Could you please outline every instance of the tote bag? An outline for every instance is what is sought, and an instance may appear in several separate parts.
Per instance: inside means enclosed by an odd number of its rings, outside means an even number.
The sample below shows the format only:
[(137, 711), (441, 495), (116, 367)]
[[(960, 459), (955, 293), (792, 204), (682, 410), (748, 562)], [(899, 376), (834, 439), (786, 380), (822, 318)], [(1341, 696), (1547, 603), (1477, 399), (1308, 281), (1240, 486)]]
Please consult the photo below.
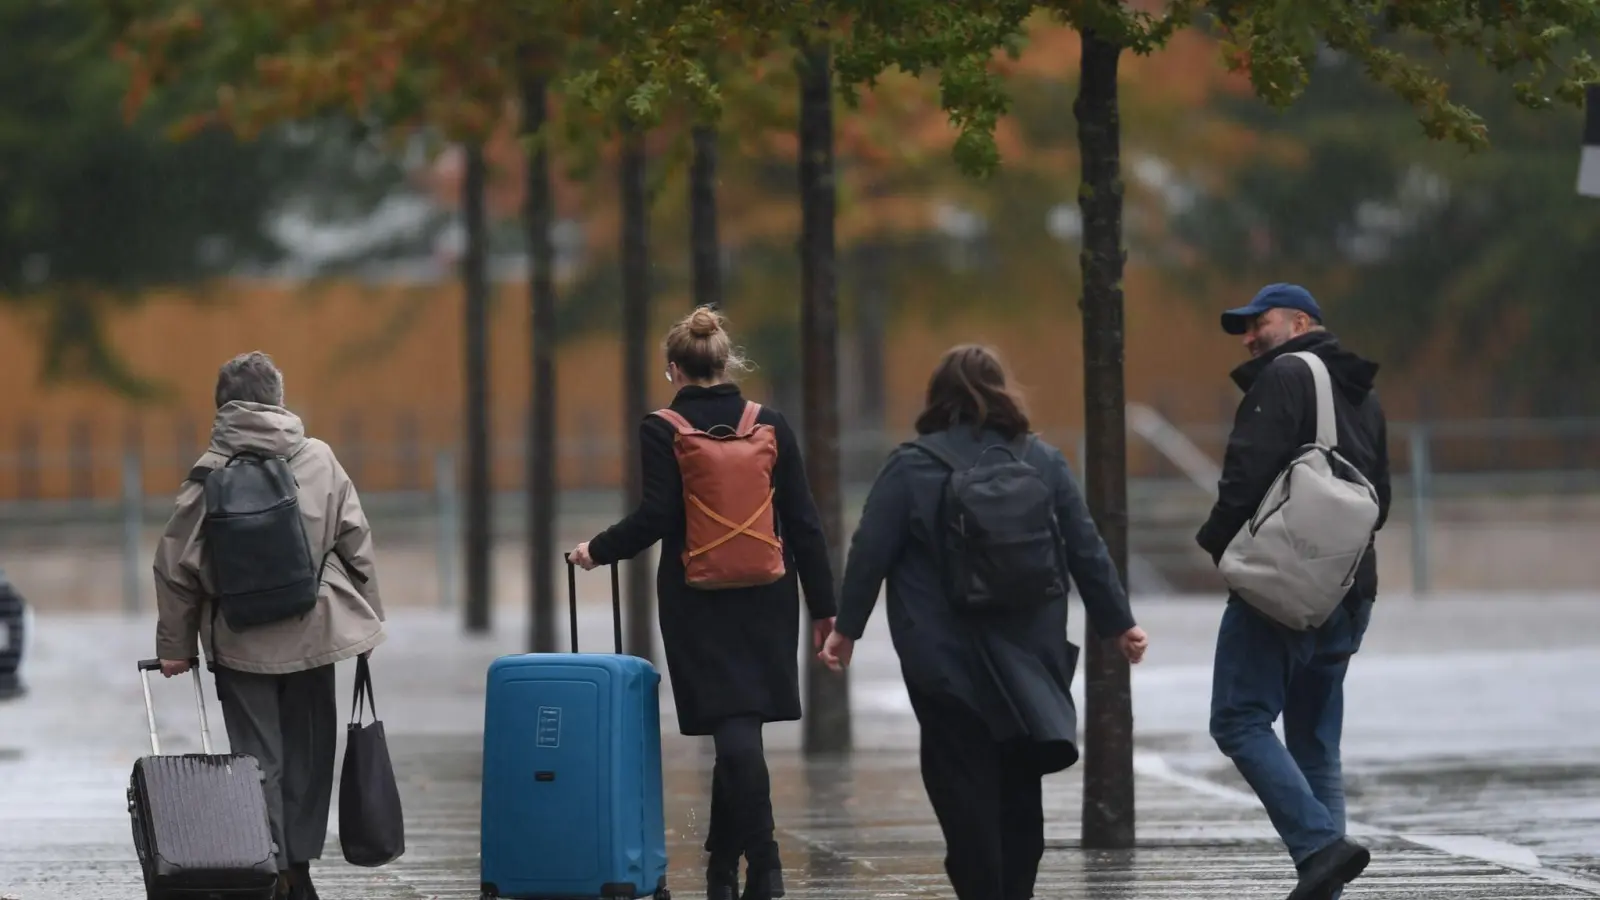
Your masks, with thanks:
[[(377, 716), (367, 653), (358, 657), (352, 714), (342, 766), (339, 800), (339, 837), (344, 857), (350, 864), (367, 867), (382, 866), (400, 857), (405, 849), (402, 807), (382, 723)], [(364, 700), (372, 714), (372, 723), (360, 724)]]

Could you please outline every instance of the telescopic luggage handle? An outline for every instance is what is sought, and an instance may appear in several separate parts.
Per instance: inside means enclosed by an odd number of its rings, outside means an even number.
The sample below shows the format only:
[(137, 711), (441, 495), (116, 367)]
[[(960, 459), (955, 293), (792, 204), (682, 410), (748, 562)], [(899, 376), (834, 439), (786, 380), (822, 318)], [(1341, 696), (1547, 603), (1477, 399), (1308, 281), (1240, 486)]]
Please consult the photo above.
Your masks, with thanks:
[[(571, 649), (573, 653), (578, 653), (578, 624), (576, 566), (570, 553), (565, 555), (568, 573)], [(609, 565), (611, 580), (611, 592), (615, 654), (623, 655), (619, 575), (617, 562)]]
[[(161, 670), (161, 659), (145, 659), (138, 662), (147, 714), (147, 719), (153, 755), (161, 756), (148, 676), (148, 672)], [(212, 755), (211, 741), (201, 682), (199, 657), (189, 659), (200, 725), (203, 751), (206, 755)]]

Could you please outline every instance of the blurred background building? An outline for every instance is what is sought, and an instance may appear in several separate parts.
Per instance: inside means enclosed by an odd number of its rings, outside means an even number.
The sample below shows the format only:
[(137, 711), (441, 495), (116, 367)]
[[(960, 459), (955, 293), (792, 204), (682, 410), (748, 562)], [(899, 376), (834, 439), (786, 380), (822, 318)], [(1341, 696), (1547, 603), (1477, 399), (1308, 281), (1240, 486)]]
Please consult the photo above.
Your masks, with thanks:
[[(462, 151), (441, 141), (392, 144), (327, 124), (275, 128), (249, 144), (212, 131), (175, 143), (156, 119), (126, 120), (112, 55), (47, 53), (48, 36), (75, 29), (72, 7), (50, 17), (8, 11), (1, 67), (0, 196), (8, 220), (0, 253), (0, 564), (40, 608), (149, 608), (148, 558), (178, 482), (207, 442), (215, 368), (238, 351), (264, 349), (285, 369), (290, 406), (338, 450), (372, 510), (391, 603), (458, 603), (463, 428)], [(1287, 114), (1270, 113), (1216, 62), (1217, 46), (1201, 32), (1183, 32), (1163, 54), (1125, 60), (1122, 88), (1129, 266), (1126, 283), (1133, 584), (1141, 592), (1214, 594), (1219, 585), (1191, 536), (1204, 517), (1238, 394), (1226, 375), (1245, 352), (1215, 321), (1266, 281), (1300, 280), (1321, 298), (1334, 331), (1382, 364), (1397, 508), (1379, 542), (1385, 591), (1577, 590), (1600, 580), (1600, 481), (1594, 474), (1600, 419), (1592, 336), (1600, 330), (1600, 216), (1572, 191), (1580, 116), (1520, 111), (1493, 77), (1466, 72), (1456, 90), (1491, 122), (1495, 151), (1477, 155), (1425, 141), (1409, 111), (1332, 52), (1322, 59), (1307, 97)], [(1083, 407), (1078, 299), (1078, 162), (1072, 139), (1077, 35), (1044, 22), (1011, 68), (1016, 104), (998, 132), (1005, 169), (982, 183), (956, 172), (934, 83), (899, 76), (838, 117), (841, 416), (847, 527), (884, 453), (908, 435), (930, 367), (949, 344), (979, 340), (1001, 349), (1027, 389), (1038, 428), (1066, 448), (1078, 447)], [(622, 509), (624, 406), (615, 147), (556, 147), (559, 525), (562, 542), (585, 539)], [(749, 389), (801, 424), (792, 97), (721, 130), (718, 189), (724, 305), (733, 332), (759, 365)], [(491, 284), (489, 362), (499, 601), (524, 597), (522, 487), (531, 347), (518, 146), (508, 129), (485, 147)], [(651, 340), (691, 306), (684, 127), (650, 133)], [(665, 404), (671, 387), (652, 376), (649, 404)]]

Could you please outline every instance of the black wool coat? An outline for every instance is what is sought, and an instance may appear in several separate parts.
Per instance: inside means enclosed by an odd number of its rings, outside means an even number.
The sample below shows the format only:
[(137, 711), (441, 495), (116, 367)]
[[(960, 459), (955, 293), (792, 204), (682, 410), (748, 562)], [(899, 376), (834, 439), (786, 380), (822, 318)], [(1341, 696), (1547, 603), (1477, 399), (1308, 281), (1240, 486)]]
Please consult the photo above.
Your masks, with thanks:
[[(595, 563), (608, 564), (633, 557), (659, 541), (661, 546), (657, 577), (659, 623), (681, 734), (710, 735), (719, 723), (731, 717), (752, 716), (767, 722), (798, 720), (801, 716), (798, 661), (800, 635), (799, 590), (803, 585), (810, 619), (824, 619), (836, 614), (834, 580), (822, 526), (808, 484), (796, 434), (779, 412), (763, 405), (757, 421), (774, 427), (779, 450), (773, 474), (775, 526), (784, 547), (786, 575), (771, 585), (723, 590), (699, 590), (686, 584), (683, 560), (686, 526), (682, 479), (673, 450), (675, 428), (656, 415), (647, 416), (640, 427), (644, 499), (636, 510), (592, 539), (588, 548)], [(746, 401), (736, 385), (682, 387), (670, 406), (701, 431), (721, 424), (736, 428)]]
[[(995, 742), (1026, 741), (1040, 773), (1062, 770), (1078, 760), (1076, 708), (1070, 691), (1079, 652), (1067, 636), (1069, 598), (1001, 615), (970, 616), (956, 611), (945, 597), (941, 573), (940, 502), (950, 470), (921, 450), (904, 445), (892, 453), (872, 486), (848, 555), (836, 628), (844, 637), (860, 638), (877, 603), (880, 587), (887, 581), (888, 625), (906, 682), (913, 687), (964, 704), (986, 722)], [(1103, 639), (1118, 636), (1136, 624), (1120, 579), (1065, 458), (1056, 447), (1035, 438), (1020, 458), (1037, 469), (1054, 491), (1068, 577), (1081, 594), (1092, 630)], [(959, 459), (973, 461), (988, 446), (1012, 444), (997, 432), (958, 427), (930, 436)]]

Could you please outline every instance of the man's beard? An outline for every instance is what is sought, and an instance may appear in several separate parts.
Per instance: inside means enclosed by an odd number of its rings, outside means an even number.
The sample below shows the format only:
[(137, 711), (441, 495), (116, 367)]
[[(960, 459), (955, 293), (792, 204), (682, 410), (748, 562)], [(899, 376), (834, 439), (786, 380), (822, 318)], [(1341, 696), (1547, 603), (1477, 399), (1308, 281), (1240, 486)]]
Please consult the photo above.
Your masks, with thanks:
[(1286, 342), (1289, 338), (1278, 340), (1272, 337), (1262, 337), (1247, 344), (1247, 349), (1252, 355), (1252, 357), (1258, 357), (1272, 351)]

